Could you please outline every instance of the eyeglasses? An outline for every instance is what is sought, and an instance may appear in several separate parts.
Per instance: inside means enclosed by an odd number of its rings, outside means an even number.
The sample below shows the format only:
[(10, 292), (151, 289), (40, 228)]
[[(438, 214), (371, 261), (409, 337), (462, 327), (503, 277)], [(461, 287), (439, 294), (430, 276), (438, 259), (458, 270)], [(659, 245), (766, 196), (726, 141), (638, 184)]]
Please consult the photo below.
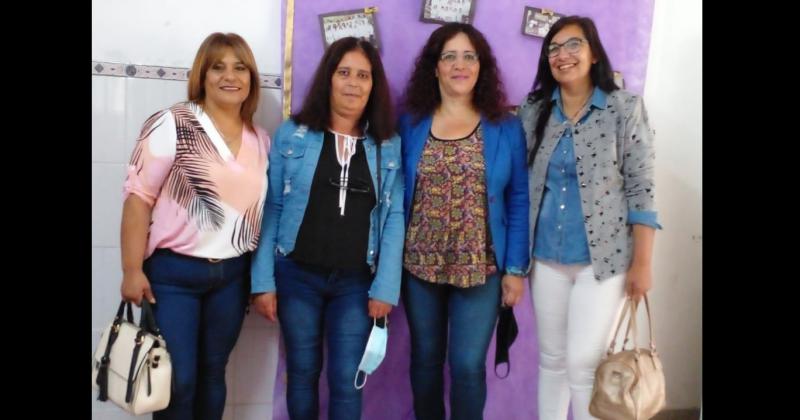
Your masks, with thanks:
[[(346, 188), (349, 192), (360, 193), (368, 193), (371, 191), (370, 186), (366, 181), (358, 178), (351, 177), (348, 180)], [(342, 188), (341, 181), (339, 178), (332, 178), (332, 177), (328, 179), (330, 185), (338, 189)]]
[(555, 43), (551, 43), (548, 47), (547, 53), (549, 58), (553, 58), (558, 56), (562, 47), (563, 47), (566, 52), (570, 54), (575, 54), (579, 52), (583, 43), (587, 41), (580, 38), (570, 38), (565, 42), (561, 44)]
[[(478, 53), (474, 52), (467, 51), (462, 53), (461, 57), (466, 64), (471, 65), (478, 63), (479, 58)], [(457, 53), (453, 51), (448, 51), (440, 54), (440, 60), (447, 64), (453, 64), (457, 61), (458, 57)]]

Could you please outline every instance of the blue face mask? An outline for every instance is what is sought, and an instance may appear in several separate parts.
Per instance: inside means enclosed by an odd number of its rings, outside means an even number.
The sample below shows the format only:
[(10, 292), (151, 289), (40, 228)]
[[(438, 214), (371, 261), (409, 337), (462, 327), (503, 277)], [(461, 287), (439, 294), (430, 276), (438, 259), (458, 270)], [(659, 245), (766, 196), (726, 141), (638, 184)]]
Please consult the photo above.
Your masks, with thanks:
[[(367, 375), (372, 374), (379, 366), (384, 358), (388, 339), (388, 326), (379, 327), (377, 323), (377, 319), (374, 319), (374, 324), (366, 345), (365, 351), (360, 362), (354, 381), (354, 385), (356, 389), (360, 389), (364, 387), (367, 379)], [(360, 372), (364, 372), (363, 381), (359, 386), (358, 379)], [(385, 326), (385, 317), (384, 324)]]

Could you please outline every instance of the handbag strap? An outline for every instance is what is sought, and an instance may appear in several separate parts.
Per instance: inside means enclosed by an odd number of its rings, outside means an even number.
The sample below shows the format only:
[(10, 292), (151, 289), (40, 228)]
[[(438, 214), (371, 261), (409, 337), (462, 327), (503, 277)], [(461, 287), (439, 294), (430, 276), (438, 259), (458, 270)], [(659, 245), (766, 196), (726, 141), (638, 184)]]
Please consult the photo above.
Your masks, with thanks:
[(132, 402), (133, 386), (138, 357), (144, 340), (144, 336), (147, 332), (143, 329), (140, 329), (137, 333), (135, 341), (135, 345), (133, 350), (132, 355), (127, 382), (127, 385), (125, 401), (127, 403)]
[(126, 306), (127, 310), (127, 318), (129, 322), (133, 323), (133, 317), (132, 306), (131, 302), (127, 302)]
[(648, 320), (649, 336), (649, 344), (652, 352), (656, 354), (656, 347), (653, 332), (653, 325), (650, 306), (649, 301), (647, 294), (644, 294), (644, 298), (646, 311)]
[[(633, 337), (634, 351), (638, 354), (639, 352), (637, 336), (636, 317), (638, 310), (638, 303), (630, 298), (626, 298), (623, 310), (614, 333), (612, 341), (607, 352), (608, 355), (612, 354), (616, 344), (616, 340), (621, 326), (627, 315), (628, 321), (625, 336), (625, 340), (622, 346), (624, 348), (629, 338)], [(651, 351), (654, 355), (657, 352), (653, 334), (652, 318), (648, 296), (644, 293), (645, 306), (648, 320), (649, 338), (649, 343)]]
[(120, 324), (124, 321), (123, 316), (126, 306), (127, 308), (127, 320), (133, 324), (133, 316), (131, 303), (123, 300), (120, 304), (116, 315), (110, 329), (104, 353), (99, 363), (98, 370), (98, 374), (96, 378), (96, 383), (99, 389), (98, 398), (99, 401), (107, 401), (108, 397), (108, 370), (110, 363), (110, 354), (113, 346), (119, 334)]
[(122, 321), (125, 310), (127, 308), (126, 314), (128, 323), (129, 322), (133, 324), (134, 320), (131, 303), (126, 301), (122, 300), (119, 306), (115, 317), (115, 321), (117, 320)]
[[(607, 355), (613, 354), (620, 328), (621, 328), (622, 324), (630, 313), (629, 308), (631, 303), (630, 299), (626, 298), (618, 321), (617, 326), (614, 331), (611, 342), (607, 351)], [(625, 337), (627, 343), (627, 337), (630, 330), (630, 320)], [(623, 342), (623, 349), (625, 345)]]
[[(138, 358), (143, 344), (145, 335), (148, 333), (159, 337), (161, 336), (160, 331), (156, 324), (154, 315), (150, 303), (144, 298), (141, 304), (141, 311), (139, 329), (136, 336), (134, 349), (132, 353), (127, 382), (126, 397), (125, 399), (126, 403), (130, 403), (132, 399), (133, 389)], [(154, 348), (160, 346), (157, 339), (154, 344)]]
[(146, 299), (142, 299), (140, 321), (139, 325), (140, 329), (160, 337), (161, 335), (160, 330), (157, 325), (155, 319), (152, 308), (150, 304)]

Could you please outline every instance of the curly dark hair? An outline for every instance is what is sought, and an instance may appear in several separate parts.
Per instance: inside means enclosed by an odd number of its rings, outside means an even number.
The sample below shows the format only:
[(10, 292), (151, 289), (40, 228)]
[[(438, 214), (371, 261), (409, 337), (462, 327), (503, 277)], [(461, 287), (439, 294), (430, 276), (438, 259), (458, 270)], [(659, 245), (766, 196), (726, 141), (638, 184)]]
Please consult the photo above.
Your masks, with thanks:
[(347, 37), (338, 40), (329, 46), (320, 61), (300, 111), (291, 116), (296, 123), (308, 125), (314, 131), (325, 131), (330, 127), (331, 113), (330, 95), (332, 77), (343, 57), (349, 52), (359, 50), (365, 54), (371, 65), (373, 83), (369, 98), (359, 123), (362, 127), (368, 122), (367, 132), (377, 141), (384, 141), (392, 137), (394, 133), (394, 125), (393, 108), (391, 103), (389, 86), (380, 57), (376, 49), (367, 41), (352, 37)]
[(433, 113), (440, 104), (442, 99), (435, 73), (445, 43), (458, 34), (463, 33), (467, 36), (474, 47), (479, 57), (480, 69), (472, 100), (474, 107), (491, 121), (496, 122), (502, 118), (508, 109), (506, 95), (495, 58), (490, 47), (483, 34), (470, 24), (453, 22), (446, 24), (435, 30), (430, 36), (415, 62), (415, 67), (410, 78), (404, 94), (406, 108), (418, 120)]

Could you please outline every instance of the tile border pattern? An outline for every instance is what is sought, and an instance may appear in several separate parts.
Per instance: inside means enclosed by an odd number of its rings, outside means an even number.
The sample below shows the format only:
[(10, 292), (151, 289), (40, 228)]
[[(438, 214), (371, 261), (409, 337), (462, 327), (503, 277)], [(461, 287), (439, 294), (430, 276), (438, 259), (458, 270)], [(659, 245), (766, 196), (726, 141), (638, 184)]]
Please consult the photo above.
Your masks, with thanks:
[[(154, 79), (182, 81), (188, 80), (189, 68), (146, 65), (117, 63), (97, 61), (92, 60), (92, 75)], [(269, 89), (282, 89), (282, 81), (280, 75), (260, 73), (261, 87)]]

